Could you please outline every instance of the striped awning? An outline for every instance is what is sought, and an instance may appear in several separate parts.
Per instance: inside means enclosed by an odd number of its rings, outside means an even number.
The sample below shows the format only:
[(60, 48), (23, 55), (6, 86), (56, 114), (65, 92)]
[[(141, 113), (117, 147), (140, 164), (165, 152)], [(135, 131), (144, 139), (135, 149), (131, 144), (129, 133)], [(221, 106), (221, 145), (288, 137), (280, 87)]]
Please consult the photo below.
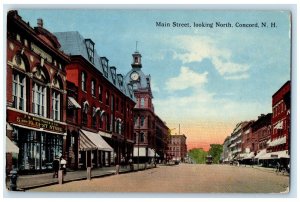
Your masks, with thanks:
[(19, 149), (18, 146), (16, 146), (6, 135), (6, 153), (14, 153), (18, 154), (19, 153)]
[(84, 130), (80, 130), (80, 137), (84, 137), (85, 142), (82, 143), (85, 145), (87, 145), (87, 147), (84, 147), (83, 150), (93, 150), (97, 149), (103, 151), (108, 151), (112, 152), (113, 150), (113, 148), (102, 138), (100, 134), (91, 132), (89, 131)]
[(68, 97), (68, 108), (73, 108), (80, 109), (81, 107), (73, 97)]
[(80, 136), (80, 140), (79, 149), (82, 151), (92, 150), (96, 150), (97, 148), (97, 146), (83, 133), (81, 133)]

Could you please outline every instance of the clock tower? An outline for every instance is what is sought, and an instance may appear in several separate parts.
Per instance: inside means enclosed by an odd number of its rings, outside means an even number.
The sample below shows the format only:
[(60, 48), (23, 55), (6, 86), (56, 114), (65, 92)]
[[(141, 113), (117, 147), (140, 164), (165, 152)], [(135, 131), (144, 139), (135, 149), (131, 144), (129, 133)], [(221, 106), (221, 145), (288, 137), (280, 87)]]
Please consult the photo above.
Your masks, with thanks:
[(141, 57), (142, 57), (140, 53), (137, 51), (136, 51), (131, 55), (133, 56), (133, 60), (132, 65), (131, 63), (132, 68), (142, 68)]

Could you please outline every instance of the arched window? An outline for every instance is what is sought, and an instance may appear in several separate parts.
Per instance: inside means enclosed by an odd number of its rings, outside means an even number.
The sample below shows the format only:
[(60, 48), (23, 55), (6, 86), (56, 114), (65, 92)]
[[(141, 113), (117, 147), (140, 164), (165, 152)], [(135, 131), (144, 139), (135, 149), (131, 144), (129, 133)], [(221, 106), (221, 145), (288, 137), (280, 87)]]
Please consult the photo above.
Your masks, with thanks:
[(86, 100), (84, 103), (83, 101), (82, 116), (82, 123), (83, 125), (87, 125), (88, 117), (87, 118), (88, 112), (89, 104)]
[(47, 117), (47, 100), (48, 102), (47, 93), (47, 89), (46, 85), (49, 81), (49, 79), (48, 74), (44, 72), (41, 66), (36, 66), (38, 67), (33, 68), (33, 77), (32, 94), (32, 112), (35, 114), (45, 117)]

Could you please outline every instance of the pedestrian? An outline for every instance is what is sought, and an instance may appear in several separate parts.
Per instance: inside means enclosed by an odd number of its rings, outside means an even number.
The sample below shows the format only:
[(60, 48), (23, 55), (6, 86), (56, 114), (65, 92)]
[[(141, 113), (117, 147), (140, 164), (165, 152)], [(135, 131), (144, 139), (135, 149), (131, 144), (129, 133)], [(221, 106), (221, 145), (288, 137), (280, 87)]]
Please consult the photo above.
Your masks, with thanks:
[(52, 164), (53, 172), (54, 170), (53, 178), (58, 178), (58, 173), (60, 165), (59, 166), (60, 162), (58, 158), (58, 156), (56, 156), (53, 161)]
[(128, 162), (130, 167), (130, 170), (133, 171), (133, 161), (131, 157)]
[(121, 167), (123, 168), (125, 165), (125, 157), (122, 156), (121, 159)]
[(62, 157), (61, 158), (60, 162), (61, 168), (61, 169), (63, 172), (63, 174), (66, 174), (66, 163), (67, 163), (65, 159)]

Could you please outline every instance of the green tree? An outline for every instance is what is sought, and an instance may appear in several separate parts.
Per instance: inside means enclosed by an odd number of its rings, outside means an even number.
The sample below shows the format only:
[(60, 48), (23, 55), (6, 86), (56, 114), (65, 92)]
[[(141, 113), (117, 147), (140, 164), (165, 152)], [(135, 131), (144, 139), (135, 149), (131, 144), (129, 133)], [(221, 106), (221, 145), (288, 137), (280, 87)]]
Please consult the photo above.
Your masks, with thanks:
[(213, 159), (213, 163), (219, 163), (220, 158), (223, 151), (223, 145), (219, 144), (211, 144), (208, 153), (209, 154), (211, 155)]
[(189, 150), (188, 154), (190, 158), (191, 158), (193, 162), (199, 164), (203, 164), (205, 163), (205, 159), (207, 155), (207, 152), (205, 151), (201, 148), (197, 148)]

